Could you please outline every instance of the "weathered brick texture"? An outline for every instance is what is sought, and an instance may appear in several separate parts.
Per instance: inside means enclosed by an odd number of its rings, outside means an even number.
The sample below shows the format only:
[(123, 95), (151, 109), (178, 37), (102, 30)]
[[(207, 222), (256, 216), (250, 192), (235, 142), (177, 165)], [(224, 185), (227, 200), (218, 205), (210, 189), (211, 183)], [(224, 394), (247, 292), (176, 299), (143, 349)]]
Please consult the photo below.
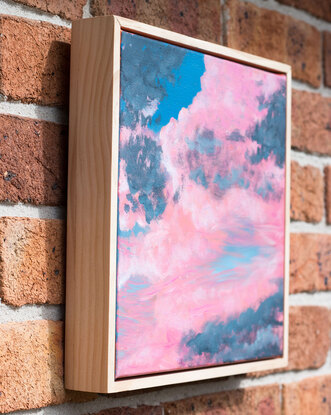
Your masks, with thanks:
[[(326, 86), (331, 87), (331, 32), (324, 32), (323, 41), (324, 62), (324, 82)], [(331, 119), (330, 121), (330, 131), (331, 129)], [(331, 1), (330, 4), (331, 6)]]
[(95, 398), (95, 394), (89, 394), (66, 392), (63, 383), (63, 323), (43, 320), (18, 323), (0, 324), (0, 414), (18, 410), (37, 408), (49, 405), (57, 404), (72, 400), (81, 401)]
[(58, 15), (63, 18), (71, 20), (82, 18), (83, 12), (83, 8), (86, 3), (86, 0), (64, 0), (66, 1), (58, 0), (13, 0), (16, 2), (42, 10), (52, 14)]
[(323, 176), (318, 168), (311, 166), (301, 166), (296, 162), (291, 162), (291, 219), (299, 221), (313, 222), (319, 222), (322, 220), (324, 208), (324, 191)]
[(11, 218), (1, 217), (0, 222), (0, 296), (3, 302), (16, 306), (32, 303), (46, 303), (59, 304), (63, 302), (64, 298), (65, 252), (65, 225), (63, 220), (46, 220), (23, 218)]
[(309, 378), (298, 382), (283, 385), (283, 415), (291, 415), (295, 414), (306, 415), (329, 415), (331, 406), (331, 375), (327, 376), (322, 376)]
[(31, 321), (24, 323), (11, 323), (0, 325), (0, 353), (1, 357), (0, 374), (0, 412), (7, 412), (22, 409), (34, 408), (62, 402), (66, 399), (62, 379), (63, 374), (62, 361), (62, 323), (47, 321)]
[(104, 15), (113, 14), (137, 20), (142, 22), (178, 32), (187, 35), (214, 42), (220, 42), (221, 28), (220, 26), (221, 4), (218, 0), (161, 0), (128, 0), (118, 1), (98, 0), (92, 0), (91, 7), (93, 15)]
[(297, 8), (307, 12), (317, 17), (331, 22), (331, 4), (329, 0), (313, 0), (315, 1), (307, 0), (278, 0), (278, 2), (283, 4)]
[(278, 385), (271, 385), (237, 390), (221, 392), (217, 394), (207, 395), (191, 398), (165, 404), (165, 415), (209, 415), (213, 414), (228, 415), (249, 415), (266, 414), (281, 415), (280, 398), (280, 389)]
[(331, 290), (331, 235), (321, 234), (301, 233), (303, 234), (291, 234), (290, 252), (290, 292), (293, 293), (317, 291)]
[(328, 352), (330, 348), (330, 331), (331, 327), (330, 314), (328, 309), (324, 307), (312, 306), (297, 306), (290, 308), (289, 335), (289, 363), (288, 370), (298, 370), (318, 368), (325, 364)]
[(331, 155), (331, 99), (327, 98), (315, 93), (293, 90), (292, 99), (292, 147), (296, 148), (303, 151), (320, 153), (321, 154)]
[(67, 104), (69, 87), (70, 39), (70, 30), (66, 28), (47, 23), (6, 16), (0, 16), (0, 23), (1, 36), (0, 41), (0, 93), (6, 96), (11, 100), (49, 105), (60, 105)]
[(302, 151), (327, 155), (331, 155), (331, 98), (324, 97), (319, 94), (302, 91), (292, 90), (292, 139), (291, 143), (293, 147)]
[(7, 115), (0, 115), (0, 201), (22, 202), (40, 205), (64, 205), (66, 201), (67, 159), (67, 127), (58, 124)]
[(326, 210), (326, 220), (328, 224), (331, 224), (331, 166), (327, 166), (324, 170), (325, 180), (325, 192)]
[(227, 46), (275, 60), (291, 64), (294, 78), (307, 82), (316, 87), (320, 86), (321, 80), (321, 34), (317, 29), (304, 22), (271, 10), (264, 9), (248, 3), (237, 0), (227, 0), (226, 5), (226, 11), (228, 18), (226, 33), (226, 42)]

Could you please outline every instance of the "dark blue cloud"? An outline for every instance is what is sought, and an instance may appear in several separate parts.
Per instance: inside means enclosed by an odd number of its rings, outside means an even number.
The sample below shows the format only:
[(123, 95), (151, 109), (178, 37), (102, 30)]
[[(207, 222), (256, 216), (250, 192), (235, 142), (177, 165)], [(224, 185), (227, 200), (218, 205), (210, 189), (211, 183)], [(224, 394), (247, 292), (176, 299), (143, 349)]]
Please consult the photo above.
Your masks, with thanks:
[(286, 121), (286, 89), (284, 84), (281, 89), (277, 91), (271, 96), (269, 100), (265, 100), (263, 96), (258, 98), (260, 110), (267, 108), (268, 110), (266, 117), (251, 130), (247, 132), (247, 136), (261, 145), (257, 150), (257, 152), (249, 156), (251, 163), (256, 164), (267, 158), (272, 152), (276, 157), (276, 163), (279, 167), (283, 167), (285, 158), (285, 143)]
[[(134, 128), (139, 120), (144, 125), (149, 125), (155, 131), (159, 131), (162, 126), (168, 123), (171, 117), (176, 117), (181, 109), (188, 106), (192, 101), (197, 92), (201, 89), (200, 78), (205, 69), (203, 58), (203, 54), (164, 42), (123, 31), (121, 41), (121, 80), (120, 125)], [(143, 114), (142, 110), (155, 100), (160, 102), (159, 108), (154, 116)]]
[[(121, 35), (121, 77), (120, 81), (121, 91), (120, 124), (125, 126), (134, 127), (139, 120), (139, 112), (146, 107), (149, 101), (157, 100), (160, 101), (166, 96), (166, 90), (163, 84), (165, 79), (171, 83), (175, 83), (175, 76), (172, 71), (181, 65), (185, 55), (185, 49), (177, 47), (173, 51), (170, 44), (123, 31)], [(148, 117), (141, 121), (146, 124), (148, 120)]]
[(189, 351), (183, 360), (187, 363), (194, 360), (195, 356), (204, 356), (212, 362), (220, 362), (227, 363), (245, 360), (251, 360), (282, 355), (282, 345), (277, 335), (273, 332), (273, 328), (283, 325), (277, 319), (277, 314), (283, 311), (283, 288), (281, 284), (277, 293), (263, 301), (255, 312), (251, 307), (245, 311), (236, 318), (230, 319), (226, 322), (221, 322), (213, 321), (206, 323), (203, 329), (200, 333), (191, 332), (183, 338), (181, 345), (185, 345)]
[(206, 188), (208, 187), (208, 185), (204, 171), (202, 167), (201, 166), (196, 169), (191, 171), (189, 177), (190, 179), (195, 181), (197, 184), (201, 185)]
[(131, 136), (128, 142), (120, 148), (120, 158), (126, 162), (126, 172), (130, 193), (126, 198), (131, 204), (132, 211), (138, 209), (138, 201), (145, 211), (145, 216), (147, 223), (158, 217), (164, 212), (166, 205), (166, 200), (163, 192), (166, 184), (166, 172), (161, 167), (161, 162), (162, 148), (152, 139), (143, 135)]
[(215, 137), (214, 132), (215, 131), (204, 128), (204, 129), (196, 131), (193, 139), (191, 140), (187, 136), (185, 140), (188, 149), (186, 156), (190, 171), (189, 178), (207, 189), (212, 181), (212, 177), (207, 177), (206, 172), (206, 160), (203, 156), (208, 156), (210, 159), (210, 163), (218, 163), (217, 156), (222, 150), (222, 144), (220, 140)]
[(246, 179), (242, 168), (238, 167), (240, 168), (232, 168), (230, 172), (227, 175), (223, 176), (218, 173), (216, 174), (214, 179), (214, 183), (216, 183), (221, 191), (225, 191), (231, 188), (236, 187), (243, 188), (247, 189), (250, 185), (250, 181)]
[(234, 141), (244, 141), (244, 137), (239, 133), (241, 132), (237, 129), (234, 130), (234, 131), (230, 133), (227, 137), (227, 140)]
[(191, 151), (196, 151), (200, 154), (213, 155), (217, 147), (221, 147), (221, 141), (215, 138), (213, 130), (203, 129), (201, 132), (197, 131), (195, 135), (193, 142), (187, 137), (185, 141)]

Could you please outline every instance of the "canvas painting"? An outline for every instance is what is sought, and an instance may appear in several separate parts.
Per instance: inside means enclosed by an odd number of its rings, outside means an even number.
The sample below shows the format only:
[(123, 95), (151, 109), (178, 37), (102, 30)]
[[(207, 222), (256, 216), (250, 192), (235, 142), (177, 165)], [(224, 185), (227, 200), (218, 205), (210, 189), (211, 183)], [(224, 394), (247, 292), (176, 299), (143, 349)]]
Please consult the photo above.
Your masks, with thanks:
[(119, 163), (118, 194), (116, 325), (116, 379), (275, 358), (283, 356), (285, 200), (285, 153), (286, 75), (247, 65), (123, 30), (121, 34)]

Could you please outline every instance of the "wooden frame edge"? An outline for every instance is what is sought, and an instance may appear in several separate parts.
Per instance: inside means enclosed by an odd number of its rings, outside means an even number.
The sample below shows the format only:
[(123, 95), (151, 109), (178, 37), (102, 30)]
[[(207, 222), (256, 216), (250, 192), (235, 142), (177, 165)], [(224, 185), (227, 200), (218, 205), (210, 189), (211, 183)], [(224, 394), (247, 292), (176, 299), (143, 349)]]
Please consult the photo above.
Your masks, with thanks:
[[(68, 389), (96, 392), (107, 392), (109, 375), (109, 355), (108, 351), (109, 339), (109, 242), (110, 235), (109, 216), (110, 206), (111, 130), (107, 116), (112, 110), (112, 76), (107, 70), (113, 67), (111, 47), (106, 55), (101, 52), (106, 46), (114, 24), (114, 18), (110, 17), (96, 28), (91, 18), (73, 22), (73, 42), (75, 46), (71, 53), (70, 117), (69, 134), (69, 168), (75, 172), (69, 175), (68, 200), (67, 265), (68, 277), (66, 283), (67, 291), (65, 367), (65, 384)], [(80, 193), (77, 199), (75, 193)]]
[(219, 378), (268, 370), (278, 369), (287, 366), (288, 362), (287, 357), (279, 357), (279, 358), (243, 363), (238, 363), (215, 367), (194, 369), (159, 375), (147, 376), (115, 381), (109, 383), (108, 393), (115, 393), (156, 387), (169, 386), (173, 384), (191, 383), (193, 382)]
[[(289, 280), (289, 262), (290, 188), (291, 113), (291, 66), (279, 62), (242, 52), (226, 47), (190, 37), (118, 16), (114, 16), (114, 30), (119, 31), (124, 30), (172, 43), (181, 46), (228, 59), (241, 63), (286, 75), (286, 86), (287, 90), (286, 101), (286, 158), (285, 167), (286, 171), (285, 230), (284, 279), (284, 324), (283, 357), (219, 366), (177, 371), (170, 373), (153, 374), (129, 379), (115, 380), (115, 336), (109, 332), (111, 343), (109, 350), (110, 356), (109, 362), (113, 362), (114, 366), (108, 365), (109, 375), (107, 392), (112, 393), (184, 383), (188, 383), (196, 381), (260, 371), (277, 369), (288, 366), (288, 316), (289, 306), (288, 302)], [(116, 132), (112, 126), (113, 133), (117, 142), (112, 144), (112, 148), (116, 154), (114, 161), (118, 167), (118, 157), (119, 125), (116, 120)], [(112, 262), (111, 269), (115, 270), (115, 274), (110, 273), (111, 282), (110, 286), (116, 291), (116, 268)], [(111, 293), (111, 309), (116, 310), (116, 293)], [(116, 324), (116, 315), (109, 313), (113, 328)], [(117, 213), (117, 204), (112, 202), (112, 213)], [(112, 232), (116, 229), (116, 239), (117, 237), (117, 221), (112, 227)], [(120, 54), (120, 45), (114, 45), (114, 55), (116, 48)], [(118, 170), (116, 170), (116, 189), (117, 189)], [(112, 241), (114, 246), (114, 235), (111, 234)], [(113, 251), (110, 258), (115, 258)], [(114, 95), (113, 100), (119, 99)], [(104, 16), (98, 18), (108, 18)], [(114, 73), (118, 69), (114, 68)]]
[[(118, 205), (118, 158), (119, 136), (119, 112), (120, 90), (120, 46), (121, 40), (120, 36), (121, 28), (116, 18), (114, 18), (113, 58), (113, 93), (112, 100), (113, 104), (112, 121), (112, 151), (111, 184), (112, 188), (117, 190), (111, 192), (111, 207), (110, 254), (110, 265), (109, 276), (110, 280), (109, 287), (109, 331), (108, 335), (110, 339), (108, 353), (108, 383), (112, 384), (115, 380), (115, 360), (116, 346), (115, 342), (116, 326), (116, 304), (117, 282), (117, 227)], [(107, 385), (108, 392), (111, 388)]]
[(286, 144), (285, 176), (286, 195), (285, 206), (285, 244), (284, 267), (284, 344), (284, 356), (288, 361), (289, 327), (289, 272), (290, 250), (290, 195), (291, 173), (291, 113), (292, 99), (291, 101), (292, 93), (292, 74), (290, 66), (286, 73)]

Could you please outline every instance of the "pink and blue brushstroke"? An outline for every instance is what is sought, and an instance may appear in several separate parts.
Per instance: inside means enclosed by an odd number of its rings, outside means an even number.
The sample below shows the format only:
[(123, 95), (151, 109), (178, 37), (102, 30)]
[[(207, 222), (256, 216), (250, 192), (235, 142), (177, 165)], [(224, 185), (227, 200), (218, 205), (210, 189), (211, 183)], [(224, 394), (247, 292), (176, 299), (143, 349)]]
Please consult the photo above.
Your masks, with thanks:
[(116, 353), (116, 378), (281, 356), (283, 347), (284, 212), (285, 180), (285, 76), (254, 68), (130, 33), (122, 32), (121, 49), (120, 147), (119, 158)]

